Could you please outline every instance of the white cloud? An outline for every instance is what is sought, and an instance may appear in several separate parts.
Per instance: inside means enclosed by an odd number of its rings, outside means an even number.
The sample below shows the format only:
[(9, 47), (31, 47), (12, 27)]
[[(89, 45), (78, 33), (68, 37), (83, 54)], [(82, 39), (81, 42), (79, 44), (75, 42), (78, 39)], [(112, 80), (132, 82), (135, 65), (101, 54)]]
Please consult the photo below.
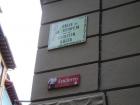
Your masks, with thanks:
[(38, 0), (4, 0), (0, 3), (3, 11), (2, 15), (1, 16), (1, 22), (3, 30), (4, 30), (5, 36), (7, 36), (9, 42), (17, 67), (14, 71), (9, 71), (10, 77), (11, 75), (11, 80), (13, 81), (18, 95), (20, 100), (30, 100), (30, 96), (32, 83), (33, 74), (34, 70), (35, 60), (37, 48), (37, 44), (39, 33), (40, 24), (41, 16), (41, 10), (40, 1)]

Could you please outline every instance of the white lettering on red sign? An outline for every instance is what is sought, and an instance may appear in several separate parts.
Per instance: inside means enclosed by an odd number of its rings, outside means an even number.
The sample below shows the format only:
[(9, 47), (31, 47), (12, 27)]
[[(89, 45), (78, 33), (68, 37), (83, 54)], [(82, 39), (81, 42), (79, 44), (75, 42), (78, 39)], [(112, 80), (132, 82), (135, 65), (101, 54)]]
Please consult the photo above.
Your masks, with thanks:
[(52, 89), (66, 88), (67, 87), (78, 86), (80, 83), (80, 74), (78, 74), (69, 76), (54, 78), (50, 78), (48, 82), (48, 88), (49, 90)]

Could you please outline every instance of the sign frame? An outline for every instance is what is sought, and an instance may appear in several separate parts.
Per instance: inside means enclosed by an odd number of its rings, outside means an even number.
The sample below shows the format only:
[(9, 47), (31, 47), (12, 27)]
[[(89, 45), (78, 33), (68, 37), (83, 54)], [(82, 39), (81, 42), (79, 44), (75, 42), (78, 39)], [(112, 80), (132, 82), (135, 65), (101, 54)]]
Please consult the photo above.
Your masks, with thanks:
[(54, 23), (53, 22), (50, 26), (50, 29), (48, 41), (48, 50), (50, 50), (64, 47), (80, 43), (86, 42), (87, 30), (87, 22), (88, 18), (85, 14), (85, 16), (82, 16), (66, 20)]

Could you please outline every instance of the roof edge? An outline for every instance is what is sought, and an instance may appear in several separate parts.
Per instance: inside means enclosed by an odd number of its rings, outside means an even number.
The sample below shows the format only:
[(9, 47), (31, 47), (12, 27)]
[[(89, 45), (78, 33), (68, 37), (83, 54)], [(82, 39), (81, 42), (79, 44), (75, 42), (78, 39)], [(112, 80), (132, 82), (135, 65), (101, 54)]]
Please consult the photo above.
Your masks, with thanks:
[(9, 44), (7, 40), (6, 36), (4, 36), (1, 26), (0, 27), (0, 51), (4, 60), (5, 63), (8, 69), (15, 69), (16, 67), (16, 65), (12, 54), (11, 50), (9, 46)]

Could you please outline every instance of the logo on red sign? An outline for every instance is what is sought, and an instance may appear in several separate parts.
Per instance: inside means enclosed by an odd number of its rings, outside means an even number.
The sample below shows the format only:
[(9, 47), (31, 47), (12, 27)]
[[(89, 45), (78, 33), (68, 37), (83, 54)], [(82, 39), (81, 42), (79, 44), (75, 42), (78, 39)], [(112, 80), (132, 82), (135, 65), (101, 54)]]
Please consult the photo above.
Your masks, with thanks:
[(75, 74), (77, 75), (64, 76), (64, 77), (50, 78), (48, 81), (48, 90), (54, 89), (65, 88), (74, 86), (78, 86), (80, 83), (80, 74)]

